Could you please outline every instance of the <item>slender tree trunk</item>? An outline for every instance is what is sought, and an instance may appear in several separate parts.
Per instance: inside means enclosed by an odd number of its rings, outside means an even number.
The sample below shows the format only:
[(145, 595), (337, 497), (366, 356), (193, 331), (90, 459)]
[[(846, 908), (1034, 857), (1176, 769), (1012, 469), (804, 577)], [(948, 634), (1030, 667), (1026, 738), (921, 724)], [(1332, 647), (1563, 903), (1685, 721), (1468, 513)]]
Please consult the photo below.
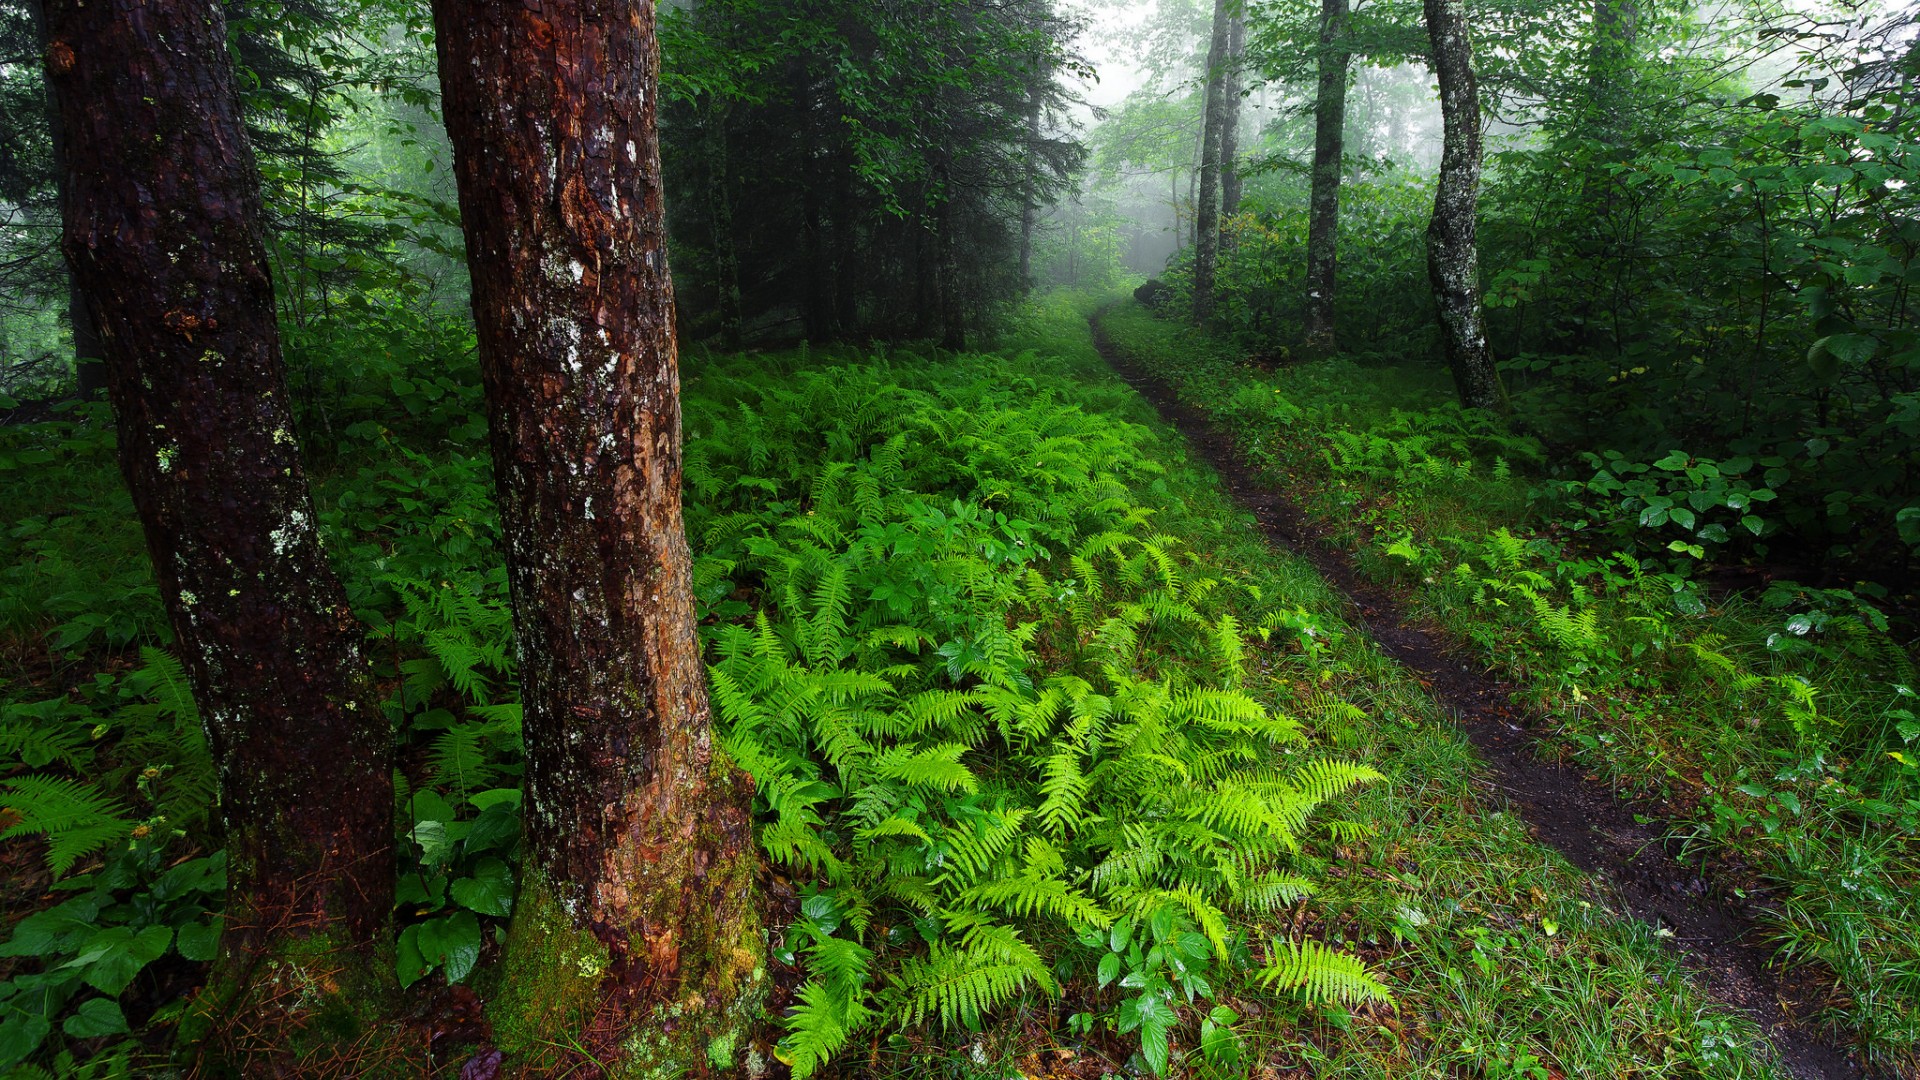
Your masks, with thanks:
[(1332, 353), (1337, 346), (1336, 311), (1338, 209), (1344, 151), (1344, 130), (1350, 54), (1347, 45), (1348, 0), (1322, 0), (1314, 160), (1312, 165), (1306, 288), (1303, 325), (1305, 349), (1314, 354)]
[(727, 119), (730, 109), (725, 102), (711, 101), (705, 116), (708, 164), (707, 196), (715, 264), (715, 282), (721, 342), (726, 349), (740, 348), (742, 328), (742, 300), (739, 270), (739, 260), (731, 200)]
[(656, 129), (658, 61), (653, 4), (639, 0), (436, 0), (434, 8), (445, 117), (454, 154), (504, 530), (524, 707), (527, 856), (506, 949), (495, 1031), (506, 1050), (549, 1060), (565, 1044), (634, 1069), (699, 1073), (730, 1048), (751, 1014), (764, 972), (746, 777), (710, 751), (710, 715), (690, 588), (691, 561), (682, 519), (679, 389)]
[(800, 175), (795, 178), (800, 212), (802, 325), (805, 336), (812, 341), (827, 340), (830, 321), (829, 290), (837, 274), (837, 266), (828, 264), (817, 178), (823, 170), (817, 162), (819, 138), (814, 89), (807, 56), (803, 55), (795, 59), (793, 92), (799, 120), (793, 127), (797, 143), (796, 155), (801, 163)]
[(1237, 214), (1242, 195), (1242, 180), (1237, 167), (1239, 151), (1238, 132), (1244, 92), (1243, 75), (1245, 48), (1245, 17), (1237, 7), (1230, 22), (1225, 77), (1224, 115), (1221, 138), (1221, 213), (1223, 218)]
[[(106, 376), (100, 342), (86, 296), (69, 266), (68, 313), (74, 357), (77, 395), (83, 400), (98, 400), (106, 393)], [(51, 152), (57, 203), (64, 209), (68, 200), (68, 185), (65, 139), (60, 118), (58, 90), (51, 73), (43, 68), (44, 87), (49, 118)], [(47, 33), (45, 5), (41, 0), (29, 0), (27, 10), (38, 46), (44, 52), (50, 43)]]
[(1434, 211), (1428, 229), (1428, 265), (1445, 351), (1462, 403), (1468, 407), (1503, 410), (1507, 398), (1487, 346), (1476, 252), (1477, 199), (1481, 168), (1480, 118), (1464, 0), (1423, 0), (1443, 118), (1443, 146)]
[(1228, 0), (1215, 0), (1204, 95), (1203, 125), (1195, 219), (1195, 255), (1193, 277), (1194, 322), (1204, 324), (1211, 318), (1219, 238), (1220, 151), (1224, 121), (1224, 78), (1230, 17)]
[(1595, 136), (1612, 148), (1624, 142), (1626, 110), (1637, 43), (1638, 13), (1635, 0), (1593, 0), (1593, 39), (1589, 46), (1588, 65), (1589, 95)]
[[(392, 964), (378, 958), (390, 939), (392, 804), (388, 725), (372, 699), (357, 626), (322, 551), (316, 517), (295, 442), (262, 233), (258, 174), (241, 125), (222, 9), (211, 0), (51, 0), (47, 68), (58, 90), (66, 169), (65, 252), (80, 291), (91, 301), (117, 422), (122, 470), (142, 522), (161, 593), (219, 770), (229, 886), (225, 939), (201, 1010), (212, 1052), (236, 1057), (244, 1074), (265, 1075), (258, 1056), (298, 1051), (297, 1031), (318, 1004), (347, 994), (346, 1005), (377, 1007)], [(302, 956), (297, 992), (286, 993), (284, 959)]]
[(950, 166), (943, 155), (936, 158), (935, 173), (942, 196), (934, 215), (934, 236), (937, 258), (936, 291), (942, 347), (960, 352), (966, 348), (965, 318), (958, 246), (957, 223), (954, 204), (949, 194), (951, 190)]
[(1027, 109), (1028, 171), (1023, 192), (1019, 262), (1020, 283), (1023, 291), (1031, 290), (1034, 283), (1032, 268), (1032, 249), (1037, 220), (1038, 200), (1033, 179), (1039, 163), (1032, 156), (1040, 141), (1041, 98), (1039, 87), (1031, 88)]

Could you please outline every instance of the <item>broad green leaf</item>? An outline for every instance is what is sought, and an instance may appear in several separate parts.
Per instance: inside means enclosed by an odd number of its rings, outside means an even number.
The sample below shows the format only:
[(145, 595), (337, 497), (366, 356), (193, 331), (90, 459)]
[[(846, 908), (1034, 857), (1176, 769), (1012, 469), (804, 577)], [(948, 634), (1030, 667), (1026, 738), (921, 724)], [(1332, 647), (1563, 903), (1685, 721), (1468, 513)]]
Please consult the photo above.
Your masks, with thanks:
[(121, 1007), (112, 998), (96, 997), (83, 1002), (75, 1012), (64, 1021), (61, 1029), (68, 1035), (75, 1038), (90, 1038), (127, 1033), (129, 1028)]
[(471, 876), (458, 879), (452, 883), (451, 894), (456, 902), (477, 913), (495, 916), (505, 916), (510, 913), (514, 896), (514, 881), (512, 872), (505, 862), (497, 858), (489, 857), (478, 862)]
[(217, 915), (204, 922), (196, 922), (180, 927), (177, 933), (177, 949), (184, 958), (198, 962), (207, 962), (215, 959), (222, 930), (222, 917)]
[(0, 1069), (8, 1069), (18, 1064), (36, 1051), (51, 1032), (51, 1025), (45, 1016), (37, 1015), (28, 1015), (16, 1012), (0, 1023)]

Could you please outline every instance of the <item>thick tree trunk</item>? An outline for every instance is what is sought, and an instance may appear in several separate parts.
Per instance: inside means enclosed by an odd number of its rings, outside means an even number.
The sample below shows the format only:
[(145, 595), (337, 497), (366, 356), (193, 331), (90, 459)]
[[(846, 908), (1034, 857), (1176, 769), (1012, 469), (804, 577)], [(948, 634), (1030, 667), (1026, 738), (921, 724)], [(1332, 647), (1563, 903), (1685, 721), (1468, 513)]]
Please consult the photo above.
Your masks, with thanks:
[[(376, 1004), (386, 942), (392, 891), (392, 798), (388, 726), (371, 698), (358, 627), (326, 562), (294, 437), (261, 229), (258, 177), (239, 117), (221, 7), (207, 0), (51, 0), (47, 68), (58, 90), (67, 167), (64, 247), (80, 290), (92, 303), (117, 421), (122, 469), (144, 528), (158, 583), (219, 769), (229, 868), (227, 929), (208, 1002), (214, 1049), (243, 1056), (293, 1049), (303, 1001), (352, 991), (351, 1005)], [(224, 1007), (248, 1012), (234, 1017), (234, 1035), (220, 1025)], [(270, 988), (297, 970), (301, 989)]]
[(571, 1045), (624, 1072), (696, 1073), (732, 1051), (765, 977), (746, 777), (711, 754), (708, 701), (690, 590), (691, 562), (682, 520), (679, 389), (656, 131), (658, 61), (653, 4), (636, 0), (436, 0), (434, 6), (445, 119), (453, 146), (507, 552), (524, 709), (527, 854), (493, 1016), (500, 1044), (547, 1067), (573, 1064)]
[(1338, 208), (1344, 150), (1344, 128), (1350, 53), (1346, 45), (1348, 10), (1347, 0), (1322, 0), (1317, 99), (1315, 108), (1316, 134), (1312, 171), (1303, 333), (1306, 350), (1320, 355), (1333, 352), (1337, 341), (1334, 308), (1337, 284)]
[(1244, 89), (1242, 80), (1245, 49), (1245, 19), (1240, 10), (1236, 9), (1229, 26), (1221, 140), (1221, 214), (1224, 219), (1237, 213), (1242, 194), (1242, 180), (1237, 167), (1239, 150), (1238, 133)]
[(1224, 74), (1230, 17), (1228, 0), (1215, 0), (1204, 93), (1202, 137), (1195, 214), (1193, 290), (1194, 322), (1205, 324), (1212, 315), (1219, 234), (1220, 152), (1224, 113)]
[(1462, 403), (1470, 408), (1505, 409), (1506, 395), (1487, 347), (1476, 251), (1477, 198), (1482, 163), (1479, 107), (1463, 0), (1423, 0), (1431, 45), (1433, 66), (1439, 86), (1443, 120), (1443, 146), (1434, 211), (1428, 230), (1428, 263), (1445, 353)]

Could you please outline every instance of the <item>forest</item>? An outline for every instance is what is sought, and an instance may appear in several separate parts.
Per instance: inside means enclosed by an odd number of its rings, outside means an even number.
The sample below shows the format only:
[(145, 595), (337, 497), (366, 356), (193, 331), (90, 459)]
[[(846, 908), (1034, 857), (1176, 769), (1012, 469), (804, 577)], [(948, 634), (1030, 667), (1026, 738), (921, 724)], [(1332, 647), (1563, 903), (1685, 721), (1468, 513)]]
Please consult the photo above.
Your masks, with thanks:
[(1920, 1080), (1920, 161), (1920, 6), (1869, 0), (0, 0), (0, 1079), (159, 1077), (1398, 1080)]

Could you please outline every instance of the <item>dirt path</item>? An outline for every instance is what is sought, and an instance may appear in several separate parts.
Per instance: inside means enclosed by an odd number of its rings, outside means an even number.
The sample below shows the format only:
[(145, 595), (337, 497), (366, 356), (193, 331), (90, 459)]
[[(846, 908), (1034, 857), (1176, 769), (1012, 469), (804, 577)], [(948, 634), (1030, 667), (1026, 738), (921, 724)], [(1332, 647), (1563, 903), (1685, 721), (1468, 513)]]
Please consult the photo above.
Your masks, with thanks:
[(1104, 334), (1097, 314), (1089, 320), (1097, 350), (1218, 471), (1231, 495), (1255, 516), (1271, 545), (1307, 559), (1352, 605), (1354, 618), (1394, 660), (1418, 674), (1436, 699), (1447, 707), (1488, 766), (1489, 778), (1516, 806), (1537, 837), (1581, 869), (1611, 882), (1627, 913), (1671, 932), (1671, 946), (1714, 996), (1744, 1011), (1767, 1033), (1784, 1068), (1804, 1080), (1850, 1080), (1869, 1076), (1855, 1057), (1781, 1004), (1801, 995), (1769, 965), (1771, 954), (1752, 918), (1713, 902), (1705, 879), (1666, 851), (1664, 823), (1636, 821), (1636, 808), (1576, 769), (1538, 759), (1531, 747), (1545, 721), (1512, 704), (1518, 689), (1472, 666), (1435, 633), (1408, 622), (1399, 604), (1385, 591), (1359, 577), (1344, 554), (1288, 498), (1258, 482), (1227, 436), (1197, 410), (1181, 403), (1170, 387), (1133, 366)]

